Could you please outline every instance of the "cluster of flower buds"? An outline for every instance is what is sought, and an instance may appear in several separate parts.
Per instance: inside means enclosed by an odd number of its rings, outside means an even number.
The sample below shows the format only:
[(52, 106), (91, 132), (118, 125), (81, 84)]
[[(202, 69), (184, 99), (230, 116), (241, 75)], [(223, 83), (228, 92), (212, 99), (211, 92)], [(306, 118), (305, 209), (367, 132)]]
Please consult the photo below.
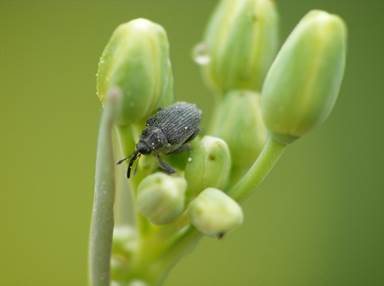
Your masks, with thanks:
[[(341, 18), (322, 11), (312, 11), (302, 19), (278, 52), (278, 14), (273, 0), (221, 0), (209, 24), (202, 45), (206, 58), (197, 60), (200, 64), (203, 77), (209, 88), (221, 95), (211, 119), (209, 134), (193, 139), (187, 162), (172, 175), (156, 172), (152, 169), (133, 180), (135, 210), (159, 233), (164, 226), (168, 235), (170, 230), (180, 231), (191, 225), (202, 234), (218, 238), (240, 225), (243, 221), (243, 212), (232, 191), (244, 192), (244, 188), (254, 189), (253, 183), (267, 174), (258, 167), (272, 168), (274, 162), (268, 162), (268, 149), (273, 141), (283, 147), (324, 122), (336, 102), (344, 72), (346, 52), (346, 27)], [(169, 52), (169, 45), (165, 30), (159, 25), (144, 19), (137, 19), (117, 27), (100, 60), (97, 82), (98, 96), (102, 102), (110, 92), (120, 93), (116, 122), (119, 127), (132, 126), (143, 128), (145, 120), (159, 108), (173, 103), (173, 80)], [(126, 258), (133, 253), (139, 238), (128, 229), (116, 231), (114, 241), (114, 262), (117, 277), (125, 259), (119, 261), (119, 254)], [(123, 134), (120, 140), (127, 140)]]
[[(205, 235), (221, 238), (226, 233), (230, 231), (242, 223), (243, 219), (242, 210), (238, 203), (222, 191), (218, 189), (209, 187), (200, 190), (198, 193), (188, 194), (188, 198), (194, 196), (187, 206), (185, 206), (186, 188), (187, 184), (184, 178), (179, 176), (172, 176), (161, 173), (156, 173), (146, 177), (140, 184), (138, 188), (137, 207), (140, 213), (154, 225), (162, 225), (171, 223), (178, 219), (184, 211), (188, 212), (192, 225)], [(222, 183), (217, 181), (217, 173), (213, 172), (212, 176), (209, 174), (205, 177), (205, 181), (199, 183), (203, 185), (218, 184)], [(212, 163), (212, 167), (217, 169), (220, 165)], [(207, 154), (205, 149), (202, 154), (196, 155), (200, 157)], [(220, 158), (215, 162), (220, 163)], [(193, 188), (189, 190), (195, 191)]]

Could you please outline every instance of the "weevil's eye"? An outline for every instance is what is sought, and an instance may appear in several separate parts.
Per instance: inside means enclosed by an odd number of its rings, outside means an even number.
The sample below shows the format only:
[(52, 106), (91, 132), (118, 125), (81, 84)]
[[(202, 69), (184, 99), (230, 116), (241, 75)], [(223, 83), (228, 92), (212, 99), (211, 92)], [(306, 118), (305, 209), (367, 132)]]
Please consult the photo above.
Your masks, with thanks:
[(137, 145), (136, 148), (138, 152), (144, 155), (151, 153), (152, 150), (145, 143), (140, 141)]

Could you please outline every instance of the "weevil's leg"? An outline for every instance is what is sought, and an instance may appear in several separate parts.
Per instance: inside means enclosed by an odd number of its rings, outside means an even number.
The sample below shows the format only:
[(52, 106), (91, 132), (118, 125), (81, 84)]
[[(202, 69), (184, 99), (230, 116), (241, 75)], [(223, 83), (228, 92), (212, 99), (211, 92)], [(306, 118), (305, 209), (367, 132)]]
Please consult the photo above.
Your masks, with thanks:
[(159, 155), (157, 154), (156, 156), (159, 162), (159, 165), (160, 167), (165, 173), (170, 174), (175, 173), (176, 171), (175, 169), (161, 159)]

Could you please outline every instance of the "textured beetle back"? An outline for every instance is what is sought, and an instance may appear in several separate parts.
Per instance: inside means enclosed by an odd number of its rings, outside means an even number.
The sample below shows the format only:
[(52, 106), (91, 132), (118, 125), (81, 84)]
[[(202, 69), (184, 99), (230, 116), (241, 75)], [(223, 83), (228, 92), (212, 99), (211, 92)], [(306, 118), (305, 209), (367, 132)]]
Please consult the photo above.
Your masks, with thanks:
[(184, 102), (178, 102), (174, 104), (159, 111), (153, 116), (147, 120), (146, 125), (151, 126), (157, 127), (161, 129), (167, 138), (169, 144), (174, 145), (180, 145), (186, 142), (192, 136), (198, 132), (201, 116), (201, 112), (196, 106), (196, 105)]

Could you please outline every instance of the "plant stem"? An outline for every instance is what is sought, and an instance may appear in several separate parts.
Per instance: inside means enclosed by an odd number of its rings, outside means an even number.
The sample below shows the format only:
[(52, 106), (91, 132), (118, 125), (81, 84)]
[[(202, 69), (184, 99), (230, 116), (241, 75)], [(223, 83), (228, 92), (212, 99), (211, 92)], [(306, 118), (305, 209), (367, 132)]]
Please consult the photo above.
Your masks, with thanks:
[(103, 108), (99, 131), (97, 148), (94, 199), (91, 224), (89, 254), (89, 278), (91, 286), (108, 286), (110, 283), (110, 262), (113, 230), (114, 224), (113, 209), (115, 192), (114, 165), (112, 137), (113, 121), (113, 115), (112, 106), (108, 104)]
[[(116, 212), (115, 217), (117, 225), (130, 225), (134, 227), (135, 223), (134, 202), (133, 191), (131, 191), (127, 180), (125, 175), (126, 169), (120, 167), (117, 171), (117, 176), (116, 180), (117, 184), (116, 193), (116, 203), (115, 208)], [(115, 158), (115, 160), (124, 158), (128, 156), (132, 153), (135, 146), (134, 141), (132, 137), (131, 130), (130, 126), (116, 126), (115, 130), (117, 145), (120, 147), (117, 153), (119, 157)]]
[(247, 172), (227, 193), (236, 200), (240, 201), (250, 194), (263, 180), (266, 177), (280, 157), (285, 149), (286, 145), (280, 143), (269, 137), (260, 154), (249, 170)]

